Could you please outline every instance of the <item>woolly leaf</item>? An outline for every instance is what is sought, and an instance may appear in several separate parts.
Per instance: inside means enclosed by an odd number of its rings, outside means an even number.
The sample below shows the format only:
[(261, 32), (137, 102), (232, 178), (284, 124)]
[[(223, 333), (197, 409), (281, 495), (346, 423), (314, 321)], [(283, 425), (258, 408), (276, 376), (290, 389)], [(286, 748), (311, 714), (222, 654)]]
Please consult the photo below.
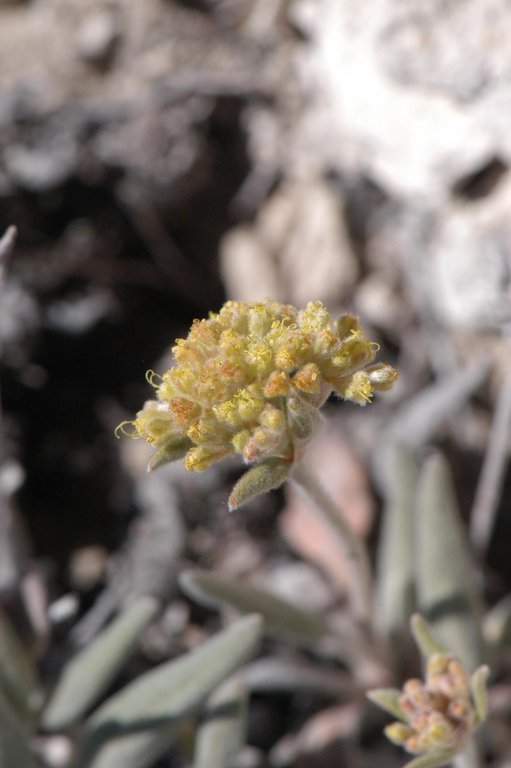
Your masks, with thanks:
[(0, 692), (0, 766), (5, 766), (5, 768), (34, 768), (34, 762), (30, 750), (30, 734), (13, 714), (9, 704)]
[(402, 694), (401, 690), (392, 688), (382, 688), (380, 689), (374, 689), (367, 692), (367, 696), (372, 702), (385, 711), (396, 717), (400, 720), (406, 720), (406, 717), (399, 704), (399, 700)]
[(168, 463), (182, 459), (194, 444), (187, 436), (183, 437), (179, 436), (174, 440), (170, 441), (158, 448), (149, 460), (147, 467), (148, 471), (152, 471)]
[(416, 515), (416, 575), (418, 608), (432, 626), (435, 636), (470, 669), (474, 669), (479, 663), (483, 654), (481, 630), (479, 595), (474, 583), (474, 572), (470, 561), (469, 548), (459, 514), (448, 466), (442, 456), (436, 455), (429, 458), (424, 466), (420, 477)]
[(248, 659), (256, 649), (262, 634), (262, 619), (254, 615), (243, 618), (183, 657), (160, 665), (140, 677), (106, 701), (87, 721), (75, 768), (147, 768), (174, 743), (178, 736), (180, 727), (184, 719), (199, 708), (215, 687)]
[(292, 463), (283, 459), (271, 458), (249, 469), (238, 481), (234, 487), (229, 498), (229, 510), (233, 511), (239, 508), (260, 494), (276, 489), (286, 480), (292, 467)]
[(193, 768), (228, 768), (232, 759), (245, 743), (245, 738), (247, 714), (247, 693), (240, 679), (235, 678), (228, 681), (212, 694), (201, 717), (202, 723), (198, 731), (193, 764)]
[(23, 719), (30, 718), (29, 705), (30, 695), (34, 687), (34, 672), (32, 663), (20, 639), (17, 635), (5, 613), (0, 608), (0, 690), (5, 696), (6, 704), (11, 706), (14, 712)]
[(405, 765), (404, 768), (439, 768), (450, 763), (454, 755), (453, 751), (446, 753), (442, 753), (424, 754), (412, 760)]
[(302, 646), (314, 646), (321, 637), (331, 634), (331, 629), (322, 617), (297, 607), (267, 591), (233, 579), (204, 571), (195, 570), (184, 573), (179, 580), (184, 590), (200, 603), (208, 607), (216, 608), (227, 605), (235, 608), (242, 613), (258, 612), (264, 619), (266, 631), (271, 634), (291, 640)]
[(408, 629), (409, 618), (414, 608), (414, 560), (413, 543), (414, 511), (418, 470), (410, 450), (399, 444), (391, 446), (389, 466), (390, 474), (387, 481), (387, 493), (378, 556), (378, 577), (376, 581), (376, 621), (379, 628), (390, 640), (396, 650), (396, 658), (407, 657), (411, 648)]
[(108, 687), (128, 658), (135, 649), (139, 636), (156, 615), (159, 609), (159, 602), (151, 597), (145, 596), (139, 598), (122, 614), (96, 638), (94, 642), (79, 653), (67, 664), (44, 712), (42, 722), (46, 729), (64, 729), (81, 717)]
[(490, 670), (488, 666), (484, 665), (475, 670), (471, 677), (470, 683), (472, 696), (477, 716), (479, 722), (483, 722), (486, 718), (488, 713), (488, 704), (487, 681), (490, 674)]
[(417, 644), (423, 656), (427, 658), (435, 653), (446, 653), (447, 649), (437, 639), (432, 631), (430, 626), (420, 614), (413, 614), (410, 620), (410, 628)]

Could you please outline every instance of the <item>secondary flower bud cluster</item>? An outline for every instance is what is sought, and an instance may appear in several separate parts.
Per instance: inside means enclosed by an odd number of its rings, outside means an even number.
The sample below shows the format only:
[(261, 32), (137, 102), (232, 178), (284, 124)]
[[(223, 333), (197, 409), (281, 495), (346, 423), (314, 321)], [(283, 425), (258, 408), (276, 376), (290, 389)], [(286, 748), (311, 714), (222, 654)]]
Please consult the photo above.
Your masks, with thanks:
[(157, 448), (161, 457), (152, 466), (183, 456), (185, 465), (189, 470), (204, 470), (212, 463), (232, 453), (240, 453), (248, 464), (272, 457), (292, 462), (298, 446), (311, 436), (320, 420), (318, 410), (332, 391), (362, 406), (370, 401), (374, 391), (388, 389), (397, 377), (396, 371), (387, 364), (371, 365), (378, 347), (365, 338), (354, 315), (345, 315), (332, 325), (328, 311), (320, 302), (311, 302), (300, 312), (292, 306), (269, 301), (251, 303), (230, 301), (206, 320), (195, 320), (186, 339), (178, 339), (172, 350), (176, 364), (160, 377), (150, 371), (147, 379), (156, 388), (156, 399), (148, 401), (131, 424), (136, 436), (142, 437)]
[(411, 679), (406, 682), (397, 701), (403, 717), (402, 721), (391, 724), (385, 730), (387, 737), (395, 743), (401, 745), (412, 754), (456, 753), (464, 744), (468, 736), (479, 724), (480, 720), (473, 702), (469, 675), (458, 660), (446, 653), (434, 653), (427, 661), (426, 678), (424, 682), (418, 679)]

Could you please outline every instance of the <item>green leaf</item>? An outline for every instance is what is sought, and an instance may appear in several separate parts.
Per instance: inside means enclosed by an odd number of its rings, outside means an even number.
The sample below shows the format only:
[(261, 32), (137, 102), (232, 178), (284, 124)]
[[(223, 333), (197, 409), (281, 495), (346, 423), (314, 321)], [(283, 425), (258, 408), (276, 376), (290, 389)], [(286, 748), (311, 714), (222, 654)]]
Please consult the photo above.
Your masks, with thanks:
[(431, 625), (434, 633), (450, 652), (454, 653), (469, 670), (478, 666), (483, 655), (483, 645), (481, 633), (481, 610), (479, 593), (474, 582), (475, 573), (470, 558), (468, 544), (457, 506), (454, 490), (448, 467), (442, 455), (434, 455), (427, 460), (420, 476), (416, 517), (416, 577), (418, 605), (420, 611)]
[(183, 720), (198, 708), (214, 689), (254, 653), (262, 635), (262, 619), (253, 615), (245, 617), (183, 657), (160, 665), (143, 675), (104, 703), (87, 721), (76, 764), (77, 768), (147, 768), (175, 742)]
[(511, 594), (508, 594), (487, 612), (483, 620), (483, 633), (486, 641), (489, 645), (501, 648), (511, 645)]
[(299, 608), (267, 591), (227, 577), (203, 571), (194, 570), (183, 573), (180, 578), (181, 585), (188, 594), (206, 607), (215, 608), (229, 605), (244, 614), (254, 612), (258, 613), (264, 618), (266, 631), (270, 634), (281, 637), (306, 647), (315, 646), (319, 639), (333, 632), (323, 617)]
[(182, 459), (194, 444), (187, 436), (183, 437), (178, 437), (158, 448), (149, 460), (147, 467), (148, 471), (153, 471), (161, 466), (174, 461)]
[(402, 690), (391, 688), (372, 689), (366, 693), (369, 700), (382, 709), (400, 720), (406, 721), (406, 716), (399, 704), (399, 700), (402, 695)]
[(79, 653), (66, 665), (62, 674), (43, 714), (42, 722), (44, 727), (51, 730), (66, 728), (80, 718), (108, 687), (135, 649), (140, 635), (157, 614), (160, 604), (154, 597), (144, 596), (135, 600), (132, 605), (96, 638), (94, 642)]
[(397, 660), (408, 656), (411, 650), (408, 627), (410, 616), (414, 609), (414, 514), (418, 473), (418, 468), (410, 450), (396, 442), (390, 448), (386, 500), (379, 546), (376, 588), (376, 623), (381, 632), (389, 638), (395, 651)]
[(282, 485), (289, 475), (292, 466), (292, 462), (276, 458), (272, 458), (264, 461), (248, 470), (238, 481), (235, 485), (229, 498), (228, 505), (230, 511), (234, 511), (247, 503), (254, 498), (259, 495), (275, 489)]
[(0, 766), (7, 768), (34, 768), (34, 763), (30, 748), (30, 733), (13, 714), (11, 707), (2, 694), (0, 692)]
[(412, 760), (405, 765), (404, 768), (439, 768), (450, 763), (455, 753), (453, 752), (445, 752), (447, 753), (424, 754)]
[(201, 725), (198, 731), (193, 764), (193, 768), (228, 768), (232, 759), (242, 747), (245, 741), (247, 714), (247, 692), (239, 678), (235, 678), (228, 681), (212, 694), (201, 716)]
[(479, 724), (486, 719), (488, 712), (488, 704), (487, 681), (490, 674), (490, 670), (488, 666), (484, 665), (475, 670), (475, 671), (472, 675), (470, 681), (471, 692)]
[(446, 647), (439, 642), (432, 631), (430, 626), (420, 614), (416, 613), (410, 618), (410, 627), (418, 647), (422, 654), (426, 659), (433, 654), (438, 653), (447, 653)]
[(30, 696), (34, 688), (34, 671), (32, 663), (20, 639), (17, 635), (5, 613), (0, 608), (0, 690), (5, 696), (6, 704), (11, 706), (14, 713), (23, 719), (30, 719)]
[(358, 689), (351, 675), (337, 670), (322, 668), (317, 665), (277, 658), (262, 658), (245, 666), (239, 674), (250, 693), (257, 692), (269, 693), (280, 692), (292, 693), (315, 692), (337, 699), (344, 699), (352, 697), (358, 693)]

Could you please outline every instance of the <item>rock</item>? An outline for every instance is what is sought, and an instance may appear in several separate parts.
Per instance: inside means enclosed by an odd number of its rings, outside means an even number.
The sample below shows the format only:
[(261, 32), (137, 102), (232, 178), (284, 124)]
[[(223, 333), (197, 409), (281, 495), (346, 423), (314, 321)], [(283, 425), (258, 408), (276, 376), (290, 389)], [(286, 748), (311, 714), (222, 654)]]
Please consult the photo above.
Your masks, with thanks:
[(112, 10), (104, 9), (95, 13), (85, 20), (79, 31), (77, 44), (80, 56), (88, 63), (100, 69), (107, 69), (113, 58), (120, 39), (120, 27), (117, 15)]
[(242, 300), (254, 300), (269, 297), (291, 302), (301, 307), (311, 298), (324, 300), (327, 304), (336, 304), (354, 284), (357, 274), (357, 266), (345, 227), (342, 200), (324, 180), (312, 178), (301, 180), (290, 180), (282, 185), (263, 206), (253, 227), (244, 226), (229, 232), (222, 244), (222, 273), (230, 296)]

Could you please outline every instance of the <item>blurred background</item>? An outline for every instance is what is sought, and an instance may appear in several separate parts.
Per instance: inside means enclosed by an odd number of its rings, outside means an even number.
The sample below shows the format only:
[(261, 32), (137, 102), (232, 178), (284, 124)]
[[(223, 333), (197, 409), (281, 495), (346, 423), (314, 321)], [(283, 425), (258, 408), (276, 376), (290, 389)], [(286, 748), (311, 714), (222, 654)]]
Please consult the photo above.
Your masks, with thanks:
[[(386, 448), (395, 436), (421, 454), (440, 446), (449, 458), (470, 534), (485, 563), (485, 591), (490, 603), (508, 592), (511, 577), (508, 454), (510, 410), (511, 250), (511, 10), (506, 0), (366, 0), (88, 0), (0, 1), (0, 234), (15, 225), (17, 242), (4, 250), (0, 302), (1, 441), (0, 446), (0, 591), (8, 608), (46, 643), (46, 675), (58, 664), (60, 642), (86, 643), (132, 594), (149, 589), (164, 591), (170, 608), (146, 639), (145, 656), (154, 661), (192, 646), (208, 632), (209, 615), (191, 606), (180, 593), (175, 577), (187, 562), (250, 578), (323, 611), (339, 599), (324, 573), (342, 586), (344, 574), (326, 540), (294, 495), (275, 494), (255, 501), (245, 513), (228, 517), (225, 499), (241, 467), (228, 461), (192, 478), (178, 465), (146, 477), (147, 446), (114, 437), (114, 426), (138, 410), (150, 393), (144, 371), (167, 367), (173, 339), (186, 334), (192, 320), (220, 307), (227, 298), (254, 300), (266, 297), (302, 306), (310, 299), (322, 299), (334, 314), (352, 310), (401, 376), (398, 386), (367, 409), (334, 402), (328, 404), (330, 428), (320, 435), (312, 459), (355, 525), (373, 539), (378, 528)], [(267, 701), (254, 716), (253, 744), (265, 752), (302, 717), (310, 702), (289, 706)]]

